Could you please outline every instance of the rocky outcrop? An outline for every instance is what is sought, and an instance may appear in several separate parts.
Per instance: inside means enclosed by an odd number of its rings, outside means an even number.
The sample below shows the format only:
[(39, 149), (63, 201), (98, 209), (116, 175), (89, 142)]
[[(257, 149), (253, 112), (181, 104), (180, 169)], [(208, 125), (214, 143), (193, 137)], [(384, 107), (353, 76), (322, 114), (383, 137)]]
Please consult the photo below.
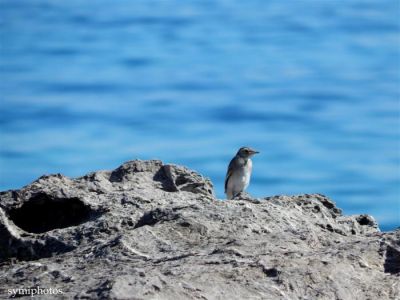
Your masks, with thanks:
[(400, 297), (400, 231), (381, 233), (374, 219), (368, 215), (344, 216), (331, 200), (322, 195), (279, 196), (255, 199), (243, 194), (237, 200), (221, 201), (215, 198), (211, 182), (197, 173), (180, 166), (164, 165), (159, 161), (129, 161), (113, 171), (100, 171), (75, 179), (68, 178), (60, 174), (44, 176), (20, 190), (1, 192), (0, 197), (0, 293), (0, 298), (23, 296), (28, 288), (57, 289), (57, 294), (42, 294), (39, 299), (293, 299), (395, 299)]

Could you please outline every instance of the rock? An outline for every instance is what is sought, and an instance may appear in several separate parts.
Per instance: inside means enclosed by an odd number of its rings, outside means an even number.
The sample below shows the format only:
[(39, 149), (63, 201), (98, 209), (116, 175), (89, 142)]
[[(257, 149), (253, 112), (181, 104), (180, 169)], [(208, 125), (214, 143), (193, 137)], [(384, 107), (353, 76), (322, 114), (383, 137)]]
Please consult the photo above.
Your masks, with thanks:
[[(137, 161), (129, 161), (113, 171), (98, 171), (73, 180), (59, 174), (43, 176), (21, 190), (0, 192), (0, 287), (0, 298), (16, 296), (29, 297), (29, 291), (11, 289), (38, 287), (57, 290), (57, 299), (341, 299), (399, 299), (400, 253), (400, 230), (381, 233), (374, 219), (368, 215), (344, 216), (333, 201), (322, 195), (276, 196), (257, 200), (244, 193), (230, 201), (221, 201), (215, 198), (211, 181), (184, 167), (164, 164), (160, 161)], [(54, 294), (42, 294), (39, 299), (55, 299)]]

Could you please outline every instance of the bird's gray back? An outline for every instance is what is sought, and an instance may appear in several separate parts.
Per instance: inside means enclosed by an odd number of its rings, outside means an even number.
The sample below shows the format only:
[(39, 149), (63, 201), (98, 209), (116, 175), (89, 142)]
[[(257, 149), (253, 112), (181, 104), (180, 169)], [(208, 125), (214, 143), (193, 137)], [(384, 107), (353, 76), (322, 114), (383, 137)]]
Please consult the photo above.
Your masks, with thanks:
[(225, 191), (226, 193), (229, 178), (231, 177), (233, 170), (237, 170), (245, 165), (245, 160), (241, 157), (237, 155), (230, 161), (228, 168), (225, 180)]

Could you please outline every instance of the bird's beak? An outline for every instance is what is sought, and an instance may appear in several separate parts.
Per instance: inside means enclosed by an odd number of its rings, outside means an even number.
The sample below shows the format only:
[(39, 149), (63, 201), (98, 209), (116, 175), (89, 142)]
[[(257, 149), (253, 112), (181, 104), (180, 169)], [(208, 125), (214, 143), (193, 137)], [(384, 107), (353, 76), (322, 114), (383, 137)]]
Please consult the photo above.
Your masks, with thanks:
[(261, 152), (255, 150), (251, 150), (251, 154), (257, 154)]

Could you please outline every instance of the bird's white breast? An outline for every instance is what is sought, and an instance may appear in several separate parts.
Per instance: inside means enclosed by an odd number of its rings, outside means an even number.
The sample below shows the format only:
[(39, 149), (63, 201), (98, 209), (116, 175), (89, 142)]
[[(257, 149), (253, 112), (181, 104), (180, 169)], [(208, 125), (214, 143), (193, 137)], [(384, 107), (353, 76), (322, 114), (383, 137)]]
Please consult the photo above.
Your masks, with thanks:
[(234, 172), (231, 177), (228, 184), (228, 188), (229, 188), (236, 193), (244, 190), (248, 187), (250, 180), (252, 168), (252, 162), (249, 158), (247, 162), (243, 167), (242, 167), (237, 170), (237, 172)]

